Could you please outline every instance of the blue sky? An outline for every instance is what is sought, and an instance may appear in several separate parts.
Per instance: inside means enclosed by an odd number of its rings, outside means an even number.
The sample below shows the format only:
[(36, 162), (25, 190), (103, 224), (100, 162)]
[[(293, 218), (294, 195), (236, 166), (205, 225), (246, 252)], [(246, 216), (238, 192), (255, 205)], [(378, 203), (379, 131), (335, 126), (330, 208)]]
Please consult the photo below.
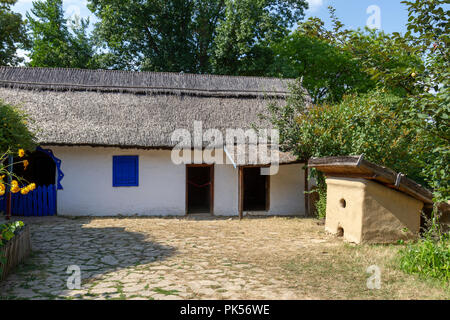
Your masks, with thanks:
[(378, 6), (380, 14), (381, 29), (387, 33), (396, 32), (405, 33), (408, 16), (407, 7), (403, 4), (401, 4), (401, 0), (309, 0), (310, 6), (310, 10), (308, 10), (307, 17), (312, 16), (316, 16), (327, 22), (329, 26), (330, 21), (327, 7), (330, 5), (336, 8), (336, 13), (339, 19), (349, 28), (364, 28), (371, 14), (367, 14), (367, 9), (372, 6)]
[[(400, 0), (307, 0), (310, 4), (310, 8), (307, 13), (307, 17), (312, 16), (316, 16), (324, 20), (329, 26), (329, 16), (327, 6), (332, 4), (336, 9), (337, 15), (347, 27), (356, 28), (362, 28), (366, 25), (367, 19), (372, 15), (366, 13), (368, 7), (376, 5), (379, 9), (380, 15), (381, 29), (387, 32), (406, 32), (407, 14), (406, 6), (400, 3)], [(86, 7), (87, 0), (63, 0), (66, 16), (77, 14), (84, 18), (91, 17), (91, 22), (96, 20), (90, 11)], [(15, 11), (23, 14), (32, 7), (32, 0), (19, 0), (17, 4), (13, 7)]]

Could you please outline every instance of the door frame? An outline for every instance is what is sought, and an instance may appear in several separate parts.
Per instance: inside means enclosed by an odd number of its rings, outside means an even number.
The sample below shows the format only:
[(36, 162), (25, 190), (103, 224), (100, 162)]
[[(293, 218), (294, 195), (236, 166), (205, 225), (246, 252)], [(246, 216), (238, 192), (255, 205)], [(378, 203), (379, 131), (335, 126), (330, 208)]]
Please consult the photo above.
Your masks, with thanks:
[(188, 184), (188, 172), (189, 168), (194, 167), (209, 167), (210, 169), (211, 184), (210, 187), (210, 204), (209, 213), (212, 217), (214, 214), (214, 164), (186, 164), (185, 175), (185, 216), (192, 215), (192, 213), (189, 213), (188, 199), (189, 201), (188, 194), (189, 196), (188, 189), (189, 185)]
[[(270, 165), (246, 165), (244, 166), (239, 166), (238, 177), (238, 208), (239, 218), (241, 219), (243, 218), (244, 198), (244, 169), (246, 168), (257, 167), (262, 168), (266, 167), (270, 167)], [(259, 211), (262, 212), (268, 212), (270, 209), (270, 175), (266, 175), (266, 199), (265, 210)]]

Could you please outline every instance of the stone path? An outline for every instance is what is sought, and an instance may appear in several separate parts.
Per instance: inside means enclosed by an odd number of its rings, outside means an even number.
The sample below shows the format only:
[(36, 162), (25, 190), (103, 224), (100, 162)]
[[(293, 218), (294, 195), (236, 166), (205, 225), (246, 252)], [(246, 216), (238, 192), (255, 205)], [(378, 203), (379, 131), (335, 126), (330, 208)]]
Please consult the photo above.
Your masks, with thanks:
[[(309, 292), (304, 292), (294, 287), (284, 276), (279, 263), (296, 253), (300, 247), (311, 246), (335, 245), (312, 220), (275, 218), (239, 220), (231, 219), (208, 219), (204, 220), (145, 218), (123, 218), (73, 219), (53, 217), (23, 219), (31, 226), (33, 249), (33, 255), (0, 285), (0, 298), (5, 299), (156, 299), (293, 299), (316, 298)], [(81, 288), (72, 290), (68, 289), (67, 282), (74, 272), (67, 273), (68, 266), (80, 266), (81, 274)], [(70, 283), (76, 284), (71, 277)], [(306, 228), (308, 233), (301, 232)]]

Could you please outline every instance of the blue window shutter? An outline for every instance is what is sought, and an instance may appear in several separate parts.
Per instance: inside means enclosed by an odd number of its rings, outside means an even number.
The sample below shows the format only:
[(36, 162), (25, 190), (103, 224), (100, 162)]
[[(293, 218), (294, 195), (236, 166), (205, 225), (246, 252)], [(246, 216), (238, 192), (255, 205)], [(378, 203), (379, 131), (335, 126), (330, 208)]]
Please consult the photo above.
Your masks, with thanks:
[(138, 156), (113, 156), (113, 187), (128, 186), (139, 186), (138, 172), (139, 164), (138, 160)]

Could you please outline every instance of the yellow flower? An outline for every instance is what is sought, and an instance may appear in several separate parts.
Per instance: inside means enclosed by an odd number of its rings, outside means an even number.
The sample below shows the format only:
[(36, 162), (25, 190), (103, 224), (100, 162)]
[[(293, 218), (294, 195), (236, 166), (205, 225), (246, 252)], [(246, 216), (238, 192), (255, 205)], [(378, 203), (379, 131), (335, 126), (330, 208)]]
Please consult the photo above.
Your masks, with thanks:
[(17, 181), (16, 180), (12, 180), (14, 181), (11, 181), (11, 189), (10, 189), (12, 193), (16, 193), (20, 191), (21, 190), (19, 186)]
[(36, 184), (34, 183), (32, 183), (29, 185), (32, 191), (33, 190), (36, 188)]
[(28, 194), (29, 190), (26, 188), (24, 188), (20, 191), (22, 195), (24, 195)]
[(26, 170), (29, 164), (29, 161), (28, 160), (24, 160), (23, 162), (24, 168), (24, 170)]
[(19, 149), (18, 153), (19, 157), (23, 158), (22, 157), (26, 154), (25, 153), (24, 149)]
[(0, 192), (3, 192), (1, 191), (5, 192), (6, 187), (5, 186), (3, 183), (0, 183)]

